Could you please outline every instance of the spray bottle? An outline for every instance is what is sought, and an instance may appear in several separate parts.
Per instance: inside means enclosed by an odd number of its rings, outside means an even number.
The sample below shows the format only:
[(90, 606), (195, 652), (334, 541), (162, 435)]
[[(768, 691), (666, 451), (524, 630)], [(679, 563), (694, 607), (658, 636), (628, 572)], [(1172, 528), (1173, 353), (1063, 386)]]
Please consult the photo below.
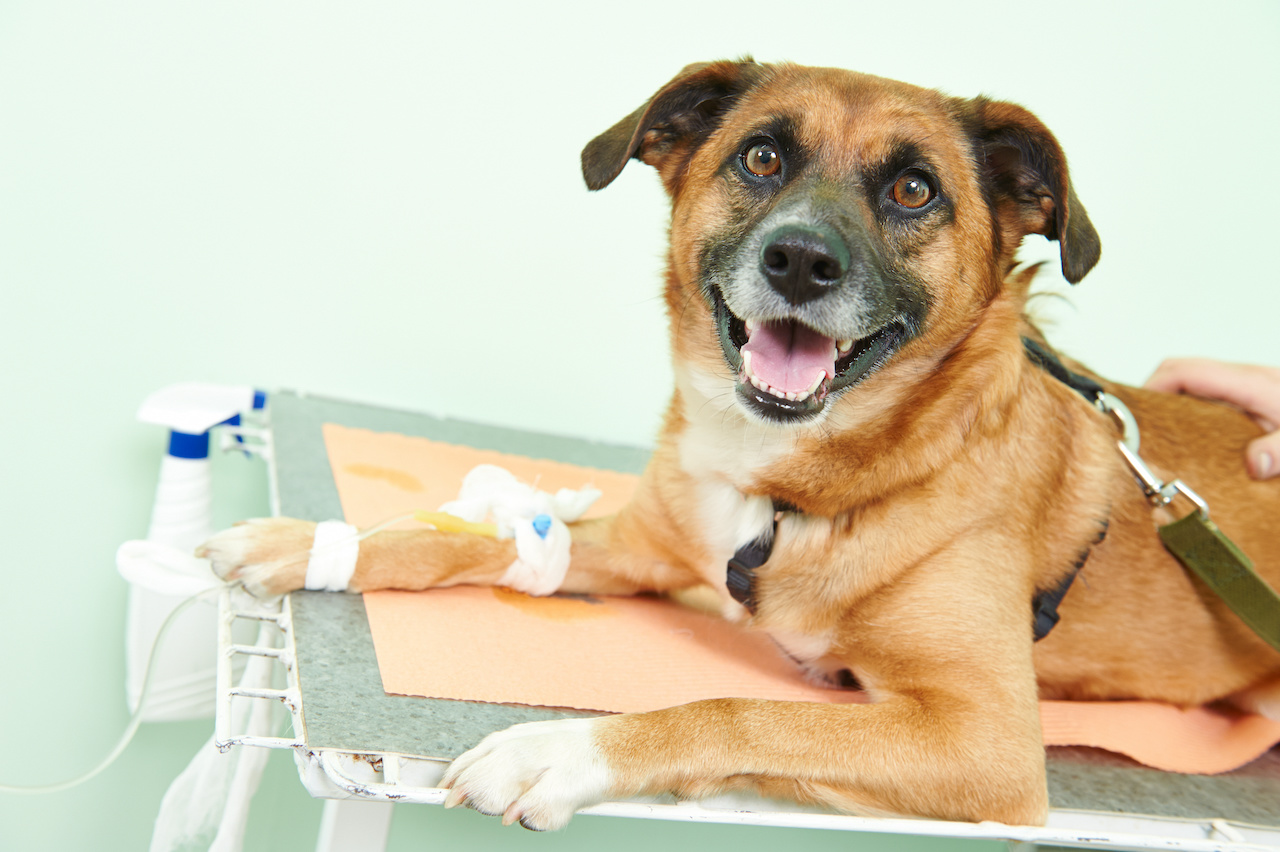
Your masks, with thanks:
[[(209, 457), (210, 430), (220, 426), (240, 427), (241, 414), (265, 408), (265, 394), (250, 388), (184, 382), (164, 388), (146, 397), (137, 415), (140, 421), (169, 428), (168, 449), (163, 459), (146, 541), (125, 542), (117, 553), (117, 566), (131, 584), (126, 632), (126, 690), (131, 711), (137, 708), (147, 659), (161, 623), (184, 599), (215, 582), (206, 562), (191, 555), (196, 547), (212, 534), (212, 485)], [(173, 627), (158, 658), (144, 720), (159, 721), (212, 717), (216, 682), (216, 613), (211, 607), (197, 606), (188, 611)]]

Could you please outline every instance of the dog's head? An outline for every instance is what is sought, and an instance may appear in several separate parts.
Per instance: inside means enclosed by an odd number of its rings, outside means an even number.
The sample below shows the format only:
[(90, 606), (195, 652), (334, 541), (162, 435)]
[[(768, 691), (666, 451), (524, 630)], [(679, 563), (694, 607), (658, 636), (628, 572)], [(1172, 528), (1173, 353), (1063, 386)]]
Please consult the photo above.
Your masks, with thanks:
[(1069, 182), (1064, 155), (1054, 137), (1033, 115), (1018, 106), (983, 99), (963, 100), (888, 80), (844, 71), (743, 61), (690, 65), (643, 106), (591, 142), (582, 153), (583, 172), (590, 189), (607, 187), (633, 156), (657, 168), (673, 201), (667, 297), (677, 360), (733, 387), (737, 404), (757, 419), (781, 424), (813, 422), (854, 387), (898, 359), (941, 357), (974, 327), (985, 308), (1001, 293), (1018, 244), (1030, 232), (1060, 241), (1063, 275), (1074, 284), (1097, 262), (1099, 241)]

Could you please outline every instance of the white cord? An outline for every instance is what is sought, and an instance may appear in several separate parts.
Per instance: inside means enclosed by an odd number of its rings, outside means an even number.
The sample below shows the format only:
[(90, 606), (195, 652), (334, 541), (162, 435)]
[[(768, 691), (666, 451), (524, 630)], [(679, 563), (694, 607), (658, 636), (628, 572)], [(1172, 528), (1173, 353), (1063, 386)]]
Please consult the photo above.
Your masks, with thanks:
[(221, 590), (222, 586), (216, 586), (194, 595), (181, 602), (168, 616), (159, 629), (149, 655), (137, 706), (124, 733), (112, 751), (95, 767), (75, 778), (54, 784), (35, 786), (0, 785), (0, 793), (23, 794), (52, 794), (73, 788), (87, 782), (101, 773), (114, 763), (127, 747), (135, 735), (140, 725), (147, 698), (151, 689), (155, 663), (162, 639), (180, 615), (200, 600)]
[[(129, 745), (140, 726), (147, 699), (151, 690), (156, 659), (163, 639), (179, 616), (200, 600), (221, 590), (220, 585), (200, 592), (186, 599), (170, 612), (157, 633), (149, 655), (137, 706), (122, 736), (110, 753), (96, 766), (77, 777), (58, 783), (36, 786), (25, 786), (0, 784), (0, 793), (31, 795), (57, 793), (84, 784), (104, 771), (114, 763)], [(320, 549), (328, 549), (360, 541), (390, 526), (414, 518), (414, 512), (389, 519), (350, 538), (324, 546)], [(285, 564), (307, 560), (313, 551), (309, 550), (285, 559)]]

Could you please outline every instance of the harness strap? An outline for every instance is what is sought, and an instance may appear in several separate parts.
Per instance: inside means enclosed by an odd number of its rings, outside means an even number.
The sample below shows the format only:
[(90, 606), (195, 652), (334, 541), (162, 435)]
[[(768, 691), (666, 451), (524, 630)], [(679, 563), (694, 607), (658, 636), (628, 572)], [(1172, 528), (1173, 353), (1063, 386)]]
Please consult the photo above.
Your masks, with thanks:
[(1079, 570), (1071, 570), (1054, 589), (1037, 593), (1033, 599), (1032, 604), (1034, 618), (1033, 627), (1033, 633), (1034, 641), (1039, 641), (1048, 635), (1060, 620), (1058, 607), (1075, 580)]
[(726, 586), (731, 596), (751, 613), (755, 614), (757, 603), (755, 596), (755, 571), (768, 560), (771, 554), (777, 530), (777, 515), (782, 512), (797, 511), (796, 507), (781, 501), (773, 500), (775, 516), (771, 529), (756, 539), (741, 546), (728, 561), (726, 575)]
[[(739, 548), (728, 561), (726, 573), (726, 587), (732, 597), (754, 616), (757, 606), (755, 583), (757, 569), (766, 563), (771, 554), (776, 536), (779, 514), (800, 511), (796, 506), (774, 499), (775, 519), (770, 530)], [(1057, 608), (1069, 589), (1088, 555), (1086, 550), (1071, 572), (1053, 589), (1037, 592), (1032, 602), (1034, 640), (1038, 641), (1046, 636), (1060, 620)]]
[(1052, 351), (1038, 342), (1028, 337), (1023, 337), (1022, 341), (1027, 357), (1035, 364), (1063, 383), (1075, 390), (1091, 403), (1105, 390), (1101, 384), (1090, 378), (1067, 369)]
[(731, 596), (751, 613), (755, 614), (757, 603), (755, 599), (755, 570), (766, 562), (772, 549), (772, 535), (766, 539), (758, 539), (741, 547), (727, 563), (726, 586)]
[[(1207, 503), (1180, 480), (1163, 483), (1138, 456), (1137, 425), (1122, 402), (1108, 394), (1096, 381), (1068, 370), (1052, 352), (1037, 342), (1024, 337), (1023, 345), (1030, 360), (1084, 396), (1091, 404), (1117, 417), (1124, 433), (1117, 447), (1152, 506), (1166, 506), (1180, 494), (1195, 504), (1196, 510), (1181, 519), (1158, 526), (1158, 534), (1167, 550), (1191, 573), (1200, 579), (1211, 590), (1253, 631), (1276, 650), (1280, 650), (1280, 596), (1254, 569), (1250, 560), (1210, 519)], [(1042, 618), (1037, 606), (1037, 639)], [(1065, 584), (1068, 588), (1074, 571)], [(1064, 586), (1058, 599), (1067, 592)]]
[[(1022, 341), (1026, 355), (1031, 362), (1061, 382), (1079, 393), (1091, 403), (1104, 389), (1101, 384), (1090, 378), (1067, 369), (1051, 350), (1031, 338), (1023, 337)], [(1088, 557), (1091, 550), (1086, 550), (1074, 566), (1053, 589), (1037, 592), (1032, 602), (1034, 620), (1033, 629), (1034, 641), (1040, 641), (1055, 627), (1060, 619), (1058, 608)]]

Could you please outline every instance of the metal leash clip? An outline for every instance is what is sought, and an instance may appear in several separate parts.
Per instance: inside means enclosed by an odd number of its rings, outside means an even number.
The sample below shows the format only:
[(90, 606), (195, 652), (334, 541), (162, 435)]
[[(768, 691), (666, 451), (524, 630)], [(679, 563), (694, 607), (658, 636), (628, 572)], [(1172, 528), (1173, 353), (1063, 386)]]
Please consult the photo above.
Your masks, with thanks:
[(1094, 402), (1095, 407), (1105, 414), (1110, 414), (1117, 422), (1121, 431), (1118, 448), (1148, 500), (1155, 507), (1168, 506), (1180, 493), (1197, 507), (1197, 513), (1202, 520), (1209, 520), (1209, 506), (1202, 497), (1178, 478), (1166, 483), (1157, 476), (1138, 454), (1140, 438), (1136, 420), (1125, 404), (1117, 397), (1104, 391), (1099, 391)]
[(1179, 493), (1196, 505), (1196, 510), (1177, 520), (1159, 525), (1156, 532), (1166, 548), (1189, 571), (1203, 582), (1249, 627), (1276, 650), (1280, 650), (1280, 595), (1257, 574), (1246, 554), (1210, 519), (1208, 505), (1197, 493), (1177, 479), (1167, 483), (1161, 481), (1138, 455), (1138, 437), (1136, 421), (1122, 401), (1103, 391), (1098, 391), (1094, 404), (1100, 411), (1112, 415), (1120, 425), (1122, 434), (1117, 446), (1151, 505), (1156, 508), (1167, 506)]

